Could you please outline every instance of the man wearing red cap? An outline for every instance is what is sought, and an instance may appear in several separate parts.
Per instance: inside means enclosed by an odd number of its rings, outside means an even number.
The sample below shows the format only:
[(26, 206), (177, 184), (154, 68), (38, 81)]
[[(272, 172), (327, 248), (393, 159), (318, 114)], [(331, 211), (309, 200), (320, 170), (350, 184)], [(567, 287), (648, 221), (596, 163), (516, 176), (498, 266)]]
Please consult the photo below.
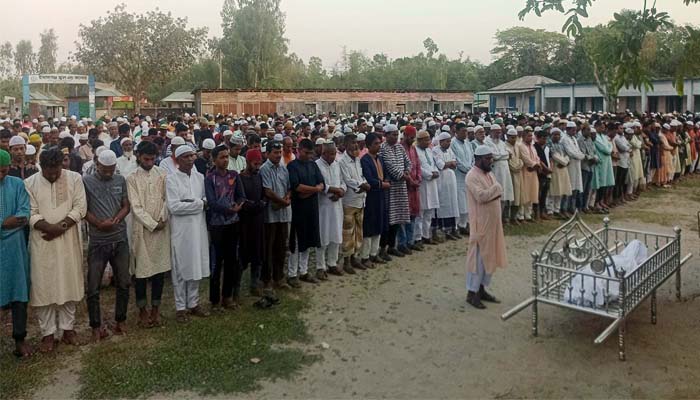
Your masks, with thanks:
[(404, 225), (402, 230), (399, 231), (399, 251), (410, 254), (411, 250), (423, 251), (423, 247), (421, 243), (416, 243), (414, 239), (414, 226), (416, 218), (420, 213), (420, 195), (419, 188), (422, 179), (420, 161), (415, 146), (413, 146), (417, 132), (416, 128), (411, 125), (407, 125), (404, 131), (402, 144), (411, 163), (411, 167), (406, 181), (407, 185), (410, 217), (410, 222)]
[(250, 277), (250, 291), (252, 295), (262, 296), (262, 285), (259, 281), (263, 259), (263, 233), (264, 213), (268, 200), (264, 197), (262, 176), (258, 173), (262, 163), (262, 155), (260, 149), (251, 149), (246, 152), (246, 169), (239, 175), (245, 195), (245, 201), (240, 213), (241, 223), (241, 241), (240, 250), (243, 269), (249, 264), (251, 268)]

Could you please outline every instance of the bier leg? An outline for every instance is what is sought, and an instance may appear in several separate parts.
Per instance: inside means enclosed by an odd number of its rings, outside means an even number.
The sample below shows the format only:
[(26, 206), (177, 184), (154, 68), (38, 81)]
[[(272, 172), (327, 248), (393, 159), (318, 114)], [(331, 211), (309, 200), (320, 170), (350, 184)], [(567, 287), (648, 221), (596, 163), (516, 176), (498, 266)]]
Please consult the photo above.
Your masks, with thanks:
[(678, 301), (681, 301), (681, 272), (680, 268), (679, 268), (676, 273), (676, 296)]
[(656, 324), (657, 320), (657, 305), (656, 290), (653, 290), (651, 294), (651, 322), (652, 324)]
[(624, 339), (626, 328), (626, 320), (623, 319), (618, 329), (618, 335), (619, 357), (620, 361), (625, 361), (626, 357), (625, 348), (625, 344)]
[(538, 337), (538, 316), (537, 301), (535, 300), (532, 304), (532, 335), (536, 337), (537, 335)]

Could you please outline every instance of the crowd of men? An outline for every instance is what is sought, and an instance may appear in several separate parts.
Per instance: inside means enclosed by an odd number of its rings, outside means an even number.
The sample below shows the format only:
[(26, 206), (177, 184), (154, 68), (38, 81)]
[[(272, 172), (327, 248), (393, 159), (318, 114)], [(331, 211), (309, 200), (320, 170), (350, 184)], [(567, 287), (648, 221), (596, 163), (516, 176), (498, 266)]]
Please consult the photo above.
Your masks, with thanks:
[[(485, 290), (495, 269), (506, 266), (502, 224), (518, 224), (553, 218), (568, 218), (577, 211), (607, 213), (609, 209), (635, 200), (649, 185), (668, 187), (685, 175), (699, 171), (700, 118), (690, 114), (472, 114), (459, 112), (396, 114), (212, 116), (185, 115), (160, 119), (140, 115), (94, 120), (73, 117), (3, 120), (0, 140), (0, 306), (11, 311), (17, 357), (29, 356), (34, 350), (25, 342), (28, 304), (34, 308), (41, 332), (40, 352), (52, 352), (59, 341), (72, 346), (80, 343), (74, 327), (76, 307), (85, 297), (94, 341), (125, 333), (130, 290), (134, 286), (139, 325), (146, 328), (161, 325), (160, 307), (166, 276), (171, 277), (178, 323), (240, 307), (242, 272), (250, 266), (249, 292), (260, 299), (254, 305), (263, 309), (279, 303), (275, 289), (299, 289), (303, 282), (312, 284), (381, 265), (442, 242), (470, 236), (467, 270), (467, 301), (476, 308), (485, 308), (483, 301), (499, 301)], [(102, 319), (100, 296), (105, 269), (111, 269), (116, 292), (114, 323)], [(199, 283), (209, 276), (209, 308), (199, 302)], [(83, 242), (87, 242), (87, 280), (83, 268)]]

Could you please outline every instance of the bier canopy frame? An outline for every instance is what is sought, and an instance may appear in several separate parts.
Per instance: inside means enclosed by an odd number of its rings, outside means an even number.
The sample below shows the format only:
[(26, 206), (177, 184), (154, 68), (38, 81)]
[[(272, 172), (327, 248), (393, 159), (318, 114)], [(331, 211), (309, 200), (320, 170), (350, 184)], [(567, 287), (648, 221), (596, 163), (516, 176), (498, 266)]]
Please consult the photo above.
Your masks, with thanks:
[[(532, 272), (531, 276), (532, 296), (500, 316), (504, 322), (529, 306), (532, 311), (532, 336), (538, 336), (538, 304), (543, 303), (611, 319), (612, 323), (595, 339), (594, 344), (601, 344), (617, 329), (619, 357), (622, 362), (626, 359), (625, 340), (627, 317), (645, 300), (650, 297), (651, 307), (651, 324), (657, 324), (656, 290), (672, 276), (676, 276), (676, 299), (681, 300), (681, 268), (692, 256), (691, 252), (681, 259), (681, 228), (673, 227), (673, 235), (612, 227), (608, 216), (603, 219), (603, 228), (593, 231), (576, 212), (573, 217), (550, 234), (541, 250), (532, 252)], [(628, 271), (616, 264), (613, 256), (619, 254), (632, 240), (638, 240), (647, 247), (648, 255), (634, 270)], [(586, 295), (591, 300), (586, 302)], [(573, 288), (580, 283), (578, 289)], [(613, 295), (617, 290), (617, 298)]]

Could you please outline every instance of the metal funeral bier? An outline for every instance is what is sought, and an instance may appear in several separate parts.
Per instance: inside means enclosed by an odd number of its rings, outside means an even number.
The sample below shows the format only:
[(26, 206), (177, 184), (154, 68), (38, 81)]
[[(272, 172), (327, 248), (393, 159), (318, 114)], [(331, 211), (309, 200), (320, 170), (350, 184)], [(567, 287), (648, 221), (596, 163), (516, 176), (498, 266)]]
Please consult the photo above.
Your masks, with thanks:
[[(549, 304), (612, 319), (612, 323), (594, 340), (596, 344), (603, 343), (616, 329), (618, 333), (619, 359), (625, 361), (625, 350), (626, 319), (645, 299), (651, 298), (651, 323), (656, 324), (656, 290), (675, 273), (676, 299), (681, 300), (681, 268), (693, 255), (689, 253), (681, 259), (681, 228), (673, 227), (674, 234), (670, 235), (611, 227), (609, 218), (605, 217), (603, 228), (594, 231), (586, 225), (577, 213), (572, 218), (553, 232), (541, 250), (532, 252), (532, 296), (501, 316), (506, 320), (530, 306), (532, 311), (532, 335), (538, 336), (538, 303)], [(633, 240), (638, 240), (648, 248), (647, 258), (632, 271), (627, 271), (616, 264), (613, 258)]]

